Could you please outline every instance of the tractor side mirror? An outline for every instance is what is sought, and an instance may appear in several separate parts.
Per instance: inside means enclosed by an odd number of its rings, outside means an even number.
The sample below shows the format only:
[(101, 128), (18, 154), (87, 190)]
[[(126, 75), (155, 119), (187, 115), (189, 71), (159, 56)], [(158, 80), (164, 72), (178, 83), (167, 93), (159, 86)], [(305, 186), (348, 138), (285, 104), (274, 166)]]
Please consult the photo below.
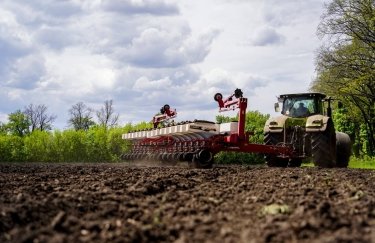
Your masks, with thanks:
[(280, 108), (279, 103), (275, 103), (274, 106), (275, 112), (279, 112), (280, 110)]

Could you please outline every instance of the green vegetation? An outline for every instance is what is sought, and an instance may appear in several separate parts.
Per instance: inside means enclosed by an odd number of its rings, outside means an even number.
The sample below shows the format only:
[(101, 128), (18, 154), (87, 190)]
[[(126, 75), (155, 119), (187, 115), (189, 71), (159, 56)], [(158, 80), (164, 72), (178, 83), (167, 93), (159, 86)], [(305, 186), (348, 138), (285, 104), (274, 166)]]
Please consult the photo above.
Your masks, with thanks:
[(82, 102), (78, 102), (69, 110), (70, 118), (68, 122), (72, 128), (62, 131), (57, 130), (51, 131), (53, 121), (55, 120), (56, 116), (47, 114), (47, 107), (44, 105), (35, 105), (31, 104), (22, 111), (18, 110), (8, 115), (8, 123), (0, 123), (0, 162), (98, 162), (119, 161), (122, 154), (129, 149), (129, 143), (121, 139), (122, 134), (146, 125), (146, 123), (142, 123), (137, 125), (128, 124), (122, 128), (117, 126), (118, 114), (114, 113), (113, 104), (112, 100), (104, 101), (104, 106), (96, 112), (98, 120), (98, 126), (94, 121), (92, 115), (94, 111)]
[(21, 137), (29, 133), (29, 127), (31, 124), (29, 120), (25, 114), (19, 110), (16, 111), (16, 112), (9, 114), (8, 121), (9, 119), (8, 125), (7, 123), (5, 127), (9, 132), (10, 134), (18, 136), (22, 136)]
[[(93, 126), (86, 130), (78, 130), (70, 129), (62, 131), (57, 130), (53, 131), (45, 131), (35, 130), (29, 133), (27, 129), (21, 130), (27, 132), (10, 132), (13, 130), (5, 129), (0, 132), (0, 162), (113, 162), (120, 161), (120, 156), (129, 149), (129, 142), (121, 139), (121, 135), (127, 132), (151, 128), (152, 124), (148, 122), (142, 122), (134, 125), (129, 123), (122, 127), (116, 127), (108, 128), (104, 126), (97, 125)], [(258, 154), (226, 152), (221, 152), (215, 156), (216, 162), (220, 164), (264, 164), (264, 159), (262, 155)], [(255, 133), (250, 137), (250, 141), (254, 143), (263, 143), (263, 127), (269, 116), (256, 111), (248, 111), (246, 118), (246, 131)], [(375, 158), (366, 156), (362, 159), (353, 156), (349, 164), (349, 168), (362, 168), (375, 169)], [(341, 131), (348, 132), (352, 129), (351, 124), (346, 122), (345, 109), (339, 109), (335, 112), (336, 128)], [(217, 121), (223, 122), (236, 121), (236, 117), (217, 116)], [(16, 117), (22, 117), (19, 113), (15, 111)], [(8, 124), (2, 124), (2, 127), (8, 127)], [(314, 166), (307, 163), (302, 166)], [(366, 143), (363, 139), (358, 143)]]
[(372, 0), (333, 0), (327, 6), (318, 30), (322, 38), (326, 38), (325, 45), (321, 47), (317, 56), (317, 68), (318, 74), (312, 85), (312, 90), (323, 92), (342, 101), (344, 109), (336, 113), (336, 121), (339, 127), (347, 132), (351, 137), (354, 142), (354, 151), (356, 156), (375, 156), (375, 150), (375, 40), (375, 2)]
[(349, 168), (354, 168), (371, 169), (375, 169), (375, 157), (369, 157), (365, 156), (367, 157), (361, 158), (352, 157), (349, 163)]
[[(352, 168), (367, 169), (375, 169), (375, 157), (369, 157), (367, 156), (363, 158), (360, 158), (352, 156), (350, 159), (349, 163), (348, 168)], [(314, 164), (311, 162), (307, 162), (302, 164), (302, 167), (314, 167)]]
[(107, 129), (101, 126), (94, 126), (86, 131), (82, 130), (70, 130), (49, 132), (47, 131), (35, 131), (22, 137), (10, 134), (4, 134), (0, 135), (0, 162), (112, 162), (119, 161), (121, 156), (128, 148), (128, 143), (120, 138), (122, 134), (129, 131), (130, 126), (123, 128), (115, 128)]
[[(264, 156), (260, 154), (250, 153), (223, 152), (219, 152), (215, 157), (215, 162), (221, 164), (265, 164)], [(263, 131), (264, 125), (267, 120), (270, 116), (267, 114), (263, 114), (258, 111), (250, 111), (246, 113), (246, 119), (245, 130), (248, 132), (253, 132), (254, 134), (250, 136), (250, 142), (254, 143), (258, 143), (263, 144)], [(235, 121), (239, 118), (235, 117), (229, 117), (220, 115), (216, 117), (217, 123), (222, 123), (226, 122)]]

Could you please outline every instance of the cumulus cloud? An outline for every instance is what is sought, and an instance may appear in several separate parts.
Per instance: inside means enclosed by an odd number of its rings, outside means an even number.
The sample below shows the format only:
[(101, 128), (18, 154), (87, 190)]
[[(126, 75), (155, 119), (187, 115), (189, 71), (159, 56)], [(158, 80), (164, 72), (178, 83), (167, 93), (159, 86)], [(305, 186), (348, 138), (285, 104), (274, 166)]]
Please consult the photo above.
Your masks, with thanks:
[(141, 78), (137, 79), (133, 87), (135, 90), (139, 90), (146, 91), (146, 90), (150, 91), (160, 90), (164, 90), (172, 85), (172, 83), (168, 76), (162, 79), (156, 80), (150, 80), (146, 77), (139, 77)]
[(163, 15), (173, 15), (179, 13), (178, 7), (176, 5), (159, 0), (141, 0), (119, 1), (114, 1), (106, 0), (102, 2), (102, 7), (106, 10), (117, 12), (124, 14), (140, 14)]
[(191, 36), (190, 33), (172, 33), (166, 30), (154, 28), (150, 28), (144, 30), (140, 35), (134, 38), (128, 48), (123, 49), (125, 59), (126, 57), (130, 63), (136, 66), (157, 68), (164, 67), (176, 67), (201, 62), (207, 55), (212, 41), (217, 35), (218, 31), (211, 31), (196, 37)]
[(67, 93), (71, 96), (79, 97), (81, 96), (94, 94), (105, 90), (112, 89), (116, 76), (115, 71), (112, 69), (113, 65), (113, 61), (104, 55), (100, 55), (93, 53), (91, 53), (89, 49), (70, 47), (61, 52), (50, 52), (46, 53), (46, 74), (40, 81), (40, 87), (42, 87), (46, 90), (57, 89)]
[(19, 58), (14, 62), (12, 68), (10, 68), (10, 74), (9, 78), (6, 82), (7, 86), (10, 87), (28, 89), (36, 88), (36, 84), (45, 73), (45, 69), (44, 56), (36, 54), (31, 54), (26, 56)]
[(21, 56), (27, 54), (32, 46), (31, 36), (27, 29), (23, 26), (17, 22), (17, 18), (16, 14), (8, 10), (0, 8), (0, 49), (1, 53), (0, 57), (0, 61), (5, 62), (10, 59)]
[(232, 92), (235, 88), (239, 88), (244, 89), (247, 95), (251, 95), (258, 88), (266, 86), (269, 81), (265, 78), (249, 73), (242, 72), (238, 72), (234, 73), (224, 69), (215, 68), (203, 76), (201, 82), (205, 83), (202, 86), (213, 93), (217, 90), (220, 90), (220, 92)]
[[(312, 19), (316, 19), (317, 15), (321, 10), (322, 5), (318, 4), (317, 0), (284, 0), (281, 5), (279, 0), (271, 0), (264, 4), (261, 10), (262, 16), (266, 23), (271, 26), (275, 28), (279, 28), (284, 26), (293, 25), (297, 25), (302, 20), (301, 16), (308, 21)], [(321, 0), (322, 4), (325, 0)]]
[(255, 32), (254, 36), (249, 40), (249, 44), (255, 46), (262, 46), (279, 45), (284, 43), (285, 39), (285, 37), (277, 32), (275, 29), (269, 28), (263, 28)]

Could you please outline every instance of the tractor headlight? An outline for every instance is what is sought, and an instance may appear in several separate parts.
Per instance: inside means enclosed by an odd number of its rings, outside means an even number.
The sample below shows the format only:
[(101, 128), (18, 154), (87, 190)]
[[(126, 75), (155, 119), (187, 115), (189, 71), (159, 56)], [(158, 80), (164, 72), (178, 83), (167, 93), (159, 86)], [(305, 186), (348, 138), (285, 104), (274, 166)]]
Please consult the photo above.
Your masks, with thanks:
[(317, 120), (314, 120), (310, 123), (307, 124), (306, 127), (322, 127), (323, 125), (323, 120), (321, 119)]
[(280, 127), (278, 123), (279, 122), (273, 121), (272, 120), (269, 124), (269, 128), (272, 129), (280, 129)]

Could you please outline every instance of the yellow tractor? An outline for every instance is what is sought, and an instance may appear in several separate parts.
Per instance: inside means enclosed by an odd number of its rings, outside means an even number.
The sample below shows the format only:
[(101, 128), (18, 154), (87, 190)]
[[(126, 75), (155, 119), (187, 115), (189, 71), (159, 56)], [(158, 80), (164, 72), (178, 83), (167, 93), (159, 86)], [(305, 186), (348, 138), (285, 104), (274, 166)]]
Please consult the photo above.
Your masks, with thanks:
[(269, 145), (288, 146), (293, 148), (293, 157), (288, 157), (272, 154), (265, 154), (266, 164), (271, 167), (299, 167), (303, 160), (311, 158), (312, 162), (317, 166), (322, 167), (347, 167), (351, 153), (351, 142), (349, 136), (344, 133), (335, 131), (334, 124), (332, 118), (332, 111), (331, 104), (333, 99), (321, 93), (301, 93), (297, 94), (286, 94), (278, 96), (278, 101), (275, 105), (275, 111), (279, 112), (281, 107), (281, 115), (277, 117), (271, 118), (266, 122), (264, 129), (264, 144)]

